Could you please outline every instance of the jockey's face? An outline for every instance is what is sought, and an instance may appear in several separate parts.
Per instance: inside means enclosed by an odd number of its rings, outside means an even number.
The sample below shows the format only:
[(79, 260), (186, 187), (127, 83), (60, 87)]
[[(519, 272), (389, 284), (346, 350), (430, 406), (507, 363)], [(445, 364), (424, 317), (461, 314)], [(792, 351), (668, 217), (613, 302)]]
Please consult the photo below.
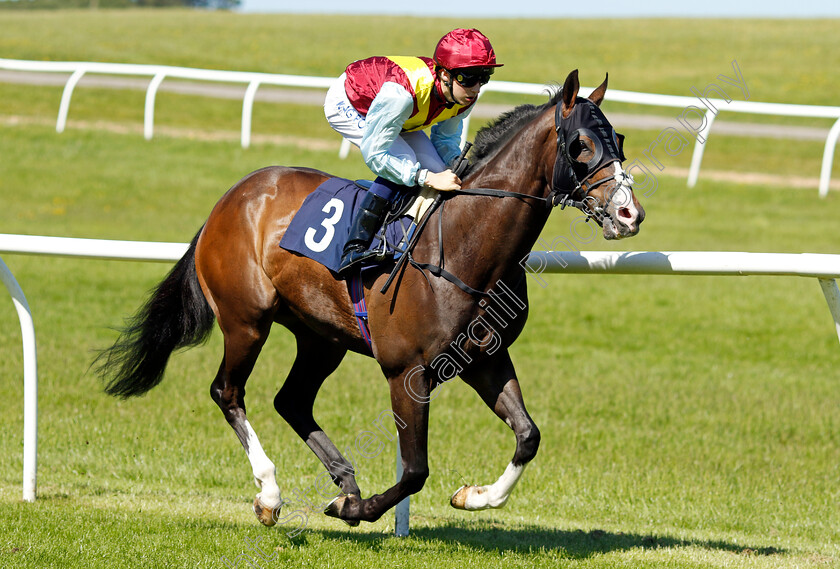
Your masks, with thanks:
[(441, 80), (447, 88), (443, 89), (444, 95), (448, 102), (463, 105), (469, 105), (477, 99), (482, 86), (482, 82), (474, 82), (470, 87), (466, 87), (456, 79), (456, 73), (445, 69), (440, 69), (440, 76)]

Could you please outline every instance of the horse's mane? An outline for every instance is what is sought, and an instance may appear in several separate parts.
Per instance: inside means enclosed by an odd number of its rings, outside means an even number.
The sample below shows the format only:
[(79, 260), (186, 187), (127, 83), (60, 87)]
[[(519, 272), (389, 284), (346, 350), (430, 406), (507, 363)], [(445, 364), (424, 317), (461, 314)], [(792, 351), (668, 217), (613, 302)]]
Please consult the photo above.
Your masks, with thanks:
[(474, 165), (483, 162), (501, 148), (518, 132), (526, 125), (548, 108), (558, 103), (561, 99), (562, 91), (559, 86), (551, 86), (549, 90), (549, 101), (541, 105), (523, 104), (503, 114), (477, 132), (471, 152)]

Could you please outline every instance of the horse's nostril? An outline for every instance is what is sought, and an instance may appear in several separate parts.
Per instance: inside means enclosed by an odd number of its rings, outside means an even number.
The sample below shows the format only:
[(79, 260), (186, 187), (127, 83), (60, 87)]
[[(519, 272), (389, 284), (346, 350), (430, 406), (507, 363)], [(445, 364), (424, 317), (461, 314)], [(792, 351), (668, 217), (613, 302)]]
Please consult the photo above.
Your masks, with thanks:
[(632, 214), (630, 213), (629, 209), (625, 207), (626, 208), (620, 208), (619, 212), (619, 217), (625, 218), (629, 219), (632, 218)]

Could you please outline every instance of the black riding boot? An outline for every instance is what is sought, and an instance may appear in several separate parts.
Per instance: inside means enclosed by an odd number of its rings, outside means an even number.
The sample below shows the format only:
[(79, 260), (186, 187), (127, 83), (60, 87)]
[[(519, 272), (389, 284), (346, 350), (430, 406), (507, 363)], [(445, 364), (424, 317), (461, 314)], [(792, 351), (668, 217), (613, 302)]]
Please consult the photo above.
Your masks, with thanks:
[(390, 208), (391, 202), (369, 191), (363, 197), (359, 210), (356, 213), (352, 223), (348, 240), (345, 245), (338, 274), (343, 275), (347, 273), (348, 269), (356, 265), (361, 261), (371, 255), (367, 250)]

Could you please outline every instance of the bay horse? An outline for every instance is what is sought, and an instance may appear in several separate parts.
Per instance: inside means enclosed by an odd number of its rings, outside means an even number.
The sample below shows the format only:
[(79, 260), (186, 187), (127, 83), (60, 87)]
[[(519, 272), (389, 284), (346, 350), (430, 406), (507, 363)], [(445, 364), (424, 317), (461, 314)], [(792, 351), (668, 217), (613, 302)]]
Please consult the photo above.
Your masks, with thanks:
[[(427, 452), (430, 392), (443, 380), (434, 362), (455, 351), (463, 364), (446, 373), (460, 376), (515, 433), (516, 451), (502, 476), (494, 484), (462, 487), (451, 497), (452, 506), (468, 510), (502, 507), (538, 448), (541, 434), (526, 409), (508, 349), (523, 329), (527, 316), (527, 290), (523, 263), (547, 221), (552, 204), (575, 205), (601, 226), (606, 240), (636, 235), (645, 212), (632, 192), (632, 178), (622, 170), (621, 142), (599, 108), (607, 88), (607, 79), (586, 98), (580, 97), (577, 69), (544, 105), (521, 105), (478, 133), (471, 171), (464, 176), (462, 191), (447, 195), (432, 227), (417, 238), (411, 263), (402, 267), (396, 284), (383, 294), (388, 268), (366, 271), (363, 280), (371, 342), (370, 348), (358, 326), (347, 284), (320, 264), (277, 246), (304, 199), (331, 175), (308, 168), (268, 167), (247, 175), (223, 195), (183, 256), (121, 333), (114, 345), (100, 353), (95, 364), (109, 394), (124, 398), (144, 394), (160, 382), (172, 351), (204, 342), (217, 320), (224, 337), (224, 355), (209, 392), (245, 449), (259, 490), (252, 507), (261, 523), (275, 525), (283, 502), (274, 470), (245, 414), (245, 385), (274, 322), (283, 325), (296, 336), (297, 356), (273, 406), (319, 458), (340, 490), (324, 512), (350, 523), (372, 522), (409, 495), (420, 491), (429, 474)], [(397, 423), (403, 470), (401, 479), (384, 493), (363, 498), (351, 465), (313, 419), (313, 404), (323, 382), (336, 369), (348, 350), (374, 356), (389, 383), (392, 412)], [(446, 271), (435, 266), (446, 254)], [(503, 325), (490, 325), (505, 315)]]

